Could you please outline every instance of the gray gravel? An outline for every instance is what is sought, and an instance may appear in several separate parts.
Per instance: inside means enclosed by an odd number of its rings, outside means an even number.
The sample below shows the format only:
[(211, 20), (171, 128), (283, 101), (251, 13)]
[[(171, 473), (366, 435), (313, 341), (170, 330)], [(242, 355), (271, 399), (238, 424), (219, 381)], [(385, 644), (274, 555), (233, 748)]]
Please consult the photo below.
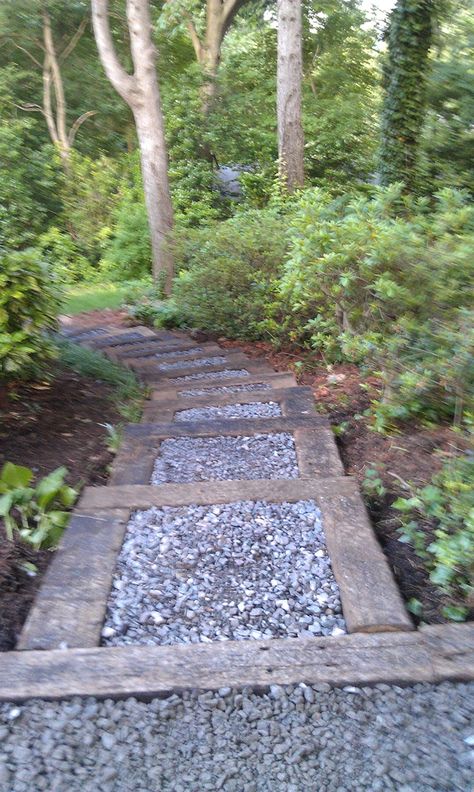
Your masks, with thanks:
[(154, 353), (154, 357), (160, 360), (165, 359), (172, 357), (191, 357), (195, 355), (203, 352), (203, 348), (196, 347), (194, 348), (179, 351), (173, 350), (166, 352)]
[(206, 372), (193, 374), (175, 378), (169, 380), (170, 382), (180, 384), (178, 383), (205, 379), (207, 380), (220, 379), (229, 379), (237, 377), (242, 377), (249, 376), (249, 371), (242, 369), (235, 370), (229, 369), (222, 369), (221, 371), (213, 372)]
[(31, 701), (24, 705), (0, 704), (0, 792), (207, 792), (410, 792), (471, 792), (474, 767), (474, 752), (468, 738), (474, 734), (474, 684), (444, 683), (438, 686), (418, 685), (410, 688), (382, 685), (371, 688), (328, 689), (328, 685), (273, 687), (261, 694), (245, 689), (239, 693), (226, 687), (215, 693), (190, 692), (141, 703), (132, 698), (118, 702), (76, 698), (60, 703)]
[(275, 504), (260, 502), (239, 502), (218, 506), (197, 506), (154, 508), (136, 513), (129, 524), (115, 572), (103, 634), (103, 643), (107, 645), (140, 644), (167, 644), (284, 637), (306, 637), (343, 634), (345, 630), (338, 587), (334, 578), (326, 548), (320, 512), (314, 501)]
[(211, 407), (195, 408), (179, 411), (174, 415), (174, 420), (178, 422), (195, 421), (210, 421), (222, 419), (254, 418), (259, 417), (277, 417), (283, 415), (279, 406), (276, 402), (259, 402), (247, 404), (235, 404), (218, 407)]
[(233, 394), (241, 392), (266, 391), (271, 389), (270, 384), (260, 383), (253, 383), (255, 384), (214, 387), (211, 387), (199, 389), (193, 389), (180, 391), (177, 395), (185, 397), (204, 396), (210, 394)]
[(207, 438), (176, 438), (164, 440), (160, 445), (160, 453), (155, 462), (151, 483), (155, 485), (167, 483), (186, 483), (197, 481), (243, 479), (290, 479), (298, 477), (298, 468), (293, 435), (286, 433), (274, 433), (249, 436), (223, 436)]
[(226, 363), (226, 356), (211, 356), (211, 357), (195, 359), (188, 359), (170, 363), (163, 363), (158, 365), (158, 369), (162, 371), (174, 370), (175, 369), (196, 367), (197, 368), (220, 365)]

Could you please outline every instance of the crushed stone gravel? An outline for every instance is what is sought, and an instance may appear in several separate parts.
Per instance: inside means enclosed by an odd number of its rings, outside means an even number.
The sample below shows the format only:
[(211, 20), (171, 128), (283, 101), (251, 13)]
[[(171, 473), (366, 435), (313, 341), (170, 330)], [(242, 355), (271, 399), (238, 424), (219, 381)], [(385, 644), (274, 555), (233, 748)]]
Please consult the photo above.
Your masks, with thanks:
[(271, 389), (270, 385), (263, 383), (253, 383), (255, 384), (214, 387), (199, 389), (193, 389), (181, 391), (177, 395), (185, 397), (205, 396), (209, 394), (233, 394), (241, 392), (247, 392), (267, 390)]
[(222, 436), (207, 438), (173, 438), (162, 441), (160, 445), (160, 454), (156, 459), (150, 484), (157, 485), (167, 483), (186, 483), (197, 481), (245, 479), (290, 479), (299, 477), (294, 438), (289, 432), (248, 436)]
[(189, 349), (176, 351), (174, 350), (166, 351), (168, 352), (153, 353), (153, 357), (154, 357), (160, 360), (165, 359), (172, 357), (191, 357), (198, 354), (202, 353), (204, 349), (197, 347)]
[(226, 362), (226, 356), (211, 356), (211, 357), (178, 361), (178, 362), (158, 364), (158, 369), (162, 371), (170, 371), (175, 369), (196, 367), (197, 368), (220, 365)]
[(244, 418), (267, 417), (277, 417), (282, 415), (281, 407), (275, 402), (258, 402), (247, 404), (235, 404), (218, 407), (212, 407), (192, 408), (179, 411), (174, 415), (174, 420), (178, 422), (195, 421), (210, 421), (218, 419), (231, 419)]
[(341, 609), (339, 590), (333, 574), (325, 543), (320, 511), (313, 500), (294, 503), (241, 502), (217, 506), (197, 506), (152, 508), (135, 514), (129, 523), (114, 575), (103, 633), (103, 643), (107, 645), (192, 643), (229, 640), (340, 635), (346, 631)]
[(168, 380), (172, 383), (178, 383), (203, 379), (210, 380), (229, 379), (239, 377), (244, 377), (249, 376), (249, 372), (244, 369), (238, 369), (234, 370), (230, 369), (223, 369), (216, 372), (205, 372), (187, 375)]
[[(0, 792), (197, 792), (449, 792), (471, 792), (474, 767), (474, 752), (467, 739), (474, 734), (474, 683), (445, 683), (435, 686), (424, 684), (406, 687), (384, 685), (330, 689), (328, 685), (271, 686), (265, 693), (223, 688), (215, 692), (186, 692), (144, 702), (131, 698), (120, 701), (73, 698), (62, 702), (30, 701), (22, 705), (0, 704)], [(15, 718), (9, 716), (13, 708), (19, 711)]]

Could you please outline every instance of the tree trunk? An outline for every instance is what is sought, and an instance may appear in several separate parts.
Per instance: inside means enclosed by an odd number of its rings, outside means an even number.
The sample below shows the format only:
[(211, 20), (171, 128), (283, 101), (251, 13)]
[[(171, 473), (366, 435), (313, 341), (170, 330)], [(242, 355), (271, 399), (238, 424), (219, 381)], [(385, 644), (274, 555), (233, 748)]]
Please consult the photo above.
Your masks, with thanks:
[(212, 106), (216, 92), (216, 81), (221, 58), (222, 43), (236, 13), (248, 0), (206, 0), (206, 27), (203, 41), (199, 36), (195, 25), (191, 17), (187, 17), (187, 28), (192, 41), (197, 60), (203, 71), (203, 83), (201, 91), (201, 103), (203, 115), (207, 117)]
[(290, 193), (304, 185), (304, 138), (301, 119), (302, 48), (302, 17), (301, 0), (278, 0), (278, 53), (277, 86), (278, 143), (280, 176)]
[(388, 32), (388, 51), (384, 70), (385, 94), (381, 123), (382, 133), (380, 156), (380, 172), (382, 185), (388, 185), (394, 182), (403, 182), (406, 192), (418, 192), (420, 187), (419, 158), (420, 141), (425, 117), (426, 83), (429, 66), (429, 54), (437, 5), (436, 0), (398, 0), (392, 12)]
[(139, 143), (144, 191), (152, 248), (152, 266), (154, 279), (158, 281), (162, 279), (165, 293), (170, 294), (173, 272), (173, 259), (168, 240), (173, 227), (173, 215), (168, 176), (168, 165), (161, 100), (156, 71), (156, 52), (153, 44), (151, 23), (148, 0), (127, 0), (127, 17), (134, 70), (133, 75), (128, 74), (119, 62), (112, 39), (108, 16), (108, 0), (92, 0), (93, 25), (100, 57), (106, 73), (115, 89), (129, 105), (133, 113)]

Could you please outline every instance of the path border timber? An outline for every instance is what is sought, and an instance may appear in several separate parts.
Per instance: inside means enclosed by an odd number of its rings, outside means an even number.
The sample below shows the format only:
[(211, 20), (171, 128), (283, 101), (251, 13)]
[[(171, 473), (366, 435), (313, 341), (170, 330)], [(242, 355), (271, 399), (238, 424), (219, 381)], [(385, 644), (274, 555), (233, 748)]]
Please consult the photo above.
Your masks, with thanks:
[[(387, 561), (374, 534), (355, 480), (345, 475), (328, 421), (316, 414), (311, 390), (297, 386), (293, 374), (277, 374), (264, 363), (206, 342), (199, 344), (179, 332), (132, 328), (92, 328), (86, 332), (67, 332), (68, 337), (126, 364), (153, 388), (144, 411), (144, 424), (128, 426), (107, 487), (86, 487), (42, 584), (19, 639), (17, 650), (0, 654), (0, 701), (23, 701), (29, 698), (62, 699), (75, 695), (119, 698), (133, 695), (145, 699), (187, 689), (217, 689), (222, 686), (264, 688), (271, 684), (324, 683), (335, 685), (389, 683), (403, 684), (474, 679), (474, 623), (413, 627)], [(188, 645), (100, 647), (100, 639), (110, 587), (130, 513), (153, 506), (229, 503), (238, 500), (296, 501), (314, 499), (321, 510), (329, 556), (340, 588), (343, 611), (350, 634), (338, 637), (232, 641)], [(206, 437), (290, 431), (295, 440), (299, 472), (298, 479), (209, 481), (186, 484), (149, 485), (151, 471), (161, 440), (170, 437)], [(170, 381), (184, 372), (197, 373), (193, 366), (156, 372), (156, 353), (187, 350), (194, 359), (220, 353), (227, 361), (219, 367), (206, 367), (206, 372), (232, 367), (245, 368), (250, 375), (219, 380), (206, 378), (180, 383)], [(276, 418), (172, 423), (177, 411), (198, 407), (260, 402), (277, 401), (283, 414)], [(271, 386), (266, 390), (184, 397), (181, 391), (260, 383)]]

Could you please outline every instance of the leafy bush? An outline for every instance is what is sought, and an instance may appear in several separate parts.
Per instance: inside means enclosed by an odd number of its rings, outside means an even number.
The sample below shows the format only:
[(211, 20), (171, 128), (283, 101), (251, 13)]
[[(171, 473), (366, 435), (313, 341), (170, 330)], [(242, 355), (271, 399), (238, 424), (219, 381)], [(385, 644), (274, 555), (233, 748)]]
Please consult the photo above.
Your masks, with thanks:
[(54, 353), (54, 347), (44, 332), (54, 327), (60, 303), (60, 292), (55, 280), (35, 249), (1, 255), (0, 266), (0, 378), (9, 379), (16, 379), (34, 375)]
[(53, 226), (40, 236), (38, 242), (38, 247), (51, 269), (62, 283), (69, 284), (84, 280), (93, 281), (97, 275), (96, 271), (85, 256), (83, 256), (72, 237), (68, 234)]
[(381, 429), (390, 419), (406, 418), (412, 415), (455, 415), (463, 401), (472, 398), (473, 374), (467, 375), (473, 359), (472, 311), (474, 307), (473, 282), (474, 211), (462, 193), (446, 190), (439, 193), (433, 212), (425, 203), (402, 198), (400, 185), (385, 189), (377, 189), (373, 198), (363, 197), (334, 199), (319, 190), (308, 191), (302, 195), (299, 209), (290, 222), (291, 249), (280, 287), (282, 336), (318, 350), (329, 360), (367, 361), (382, 370), (387, 390), (378, 416)]
[(77, 498), (78, 492), (64, 483), (68, 470), (64, 467), (60, 467), (42, 479), (35, 487), (30, 486), (34, 476), (31, 469), (6, 462), (0, 473), (0, 516), (4, 520), (7, 537), (11, 542), (16, 534), (25, 542), (31, 545), (37, 550), (44, 548), (54, 548), (58, 543), (63, 531), (69, 521), (69, 512), (65, 509), (71, 509)]
[(214, 332), (235, 335), (245, 338), (258, 338), (269, 329), (262, 327), (262, 320), (270, 309), (285, 253), (286, 243), (283, 221), (277, 210), (270, 208), (262, 211), (254, 210), (238, 213), (235, 217), (201, 230), (189, 230), (176, 240), (176, 256), (180, 271), (173, 288), (173, 296), (184, 320), (189, 324)]
[(418, 555), (423, 558), (430, 573), (430, 579), (441, 591), (450, 597), (453, 603), (445, 608), (445, 614), (448, 618), (463, 620), (474, 603), (474, 489), (472, 485), (474, 478), (474, 455), (468, 453), (447, 464), (433, 479), (430, 484), (418, 490), (410, 498), (400, 498), (392, 505), (402, 513), (401, 540), (413, 545)]

